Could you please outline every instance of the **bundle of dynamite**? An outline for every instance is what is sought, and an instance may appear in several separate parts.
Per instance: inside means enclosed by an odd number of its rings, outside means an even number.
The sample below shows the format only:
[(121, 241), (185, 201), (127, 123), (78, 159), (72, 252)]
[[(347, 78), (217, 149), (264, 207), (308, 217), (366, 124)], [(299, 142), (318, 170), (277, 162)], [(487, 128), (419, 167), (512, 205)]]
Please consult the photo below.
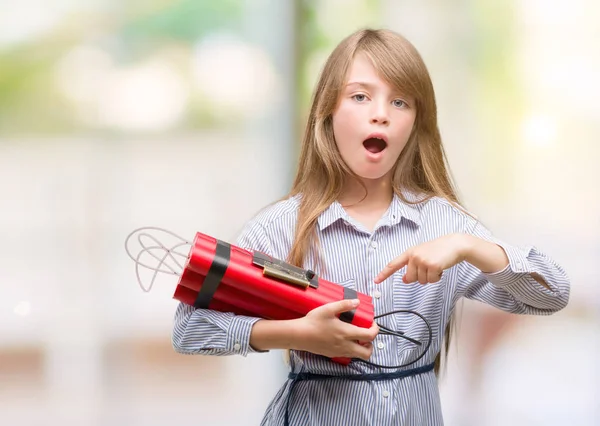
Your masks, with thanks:
[[(257, 251), (250, 251), (197, 231), (193, 241), (189, 242), (179, 237), (180, 242), (169, 249), (148, 231), (161, 231), (176, 236), (171, 232), (156, 228), (140, 228), (129, 235), (126, 242), (126, 250), (137, 266), (145, 267), (158, 272), (164, 272), (180, 276), (172, 298), (196, 308), (207, 309), (266, 319), (283, 320), (300, 318), (319, 306), (344, 299), (359, 299), (358, 308), (339, 314), (340, 320), (364, 328), (371, 327), (376, 318), (371, 296), (321, 278), (311, 270), (300, 268)], [(143, 249), (134, 258), (127, 245), (136, 232)], [(380, 325), (380, 333), (401, 337), (421, 346), (421, 342)], [(158, 266), (149, 266), (140, 259), (145, 252), (159, 262)], [(166, 258), (171, 258), (178, 267), (164, 269)], [(348, 358), (332, 358), (335, 362), (346, 365), (352, 361)], [(175, 249), (186, 245), (190, 247), (187, 254), (179, 252)], [(431, 328), (423, 317), (415, 312), (428, 326), (431, 342)], [(143, 237), (152, 241), (154, 245), (145, 245)], [(183, 258), (183, 262), (177, 261), (176, 256)], [(157, 249), (162, 256), (156, 254)]]

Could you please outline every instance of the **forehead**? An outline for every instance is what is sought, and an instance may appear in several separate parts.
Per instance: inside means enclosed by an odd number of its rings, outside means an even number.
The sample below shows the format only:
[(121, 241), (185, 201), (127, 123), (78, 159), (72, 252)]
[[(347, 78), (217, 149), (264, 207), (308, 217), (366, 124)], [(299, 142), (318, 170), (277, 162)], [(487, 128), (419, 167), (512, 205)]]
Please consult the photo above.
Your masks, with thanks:
[(350, 65), (345, 83), (348, 88), (358, 88), (362, 87), (371, 88), (377, 87), (384, 88), (391, 90), (395, 89), (380, 76), (370, 59), (364, 53), (360, 52), (353, 59)]

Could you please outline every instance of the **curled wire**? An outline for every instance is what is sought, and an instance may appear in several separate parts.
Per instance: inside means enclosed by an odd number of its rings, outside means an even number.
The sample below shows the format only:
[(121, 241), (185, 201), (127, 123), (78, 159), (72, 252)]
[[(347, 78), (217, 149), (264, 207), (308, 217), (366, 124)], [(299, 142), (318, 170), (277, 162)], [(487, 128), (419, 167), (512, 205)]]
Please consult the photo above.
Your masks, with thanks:
[[(175, 250), (182, 247), (187, 246), (191, 247), (192, 243), (172, 232), (158, 227), (144, 227), (136, 229), (129, 234), (125, 241), (125, 249), (128, 255), (136, 263), (136, 278), (141, 289), (145, 292), (150, 292), (159, 273), (178, 276), (182, 274), (189, 254)], [(169, 247), (160, 241), (159, 238), (151, 233), (153, 231), (163, 232), (178, 240), (175, 244)], [(140, 273), (140, 268), (145, 268), (153, 271), (152, 277), (148, 286), (144, 286)], [(135, 254), (130, 248), (130, 244), (132, 240), (137, 240), (141, 250)], [(141, 261), (142, 255), (147, 255), (155, 261), (155, 264), (149, 264)], [(170, 260), (175, 266), (170, 265), (166, 260)]]

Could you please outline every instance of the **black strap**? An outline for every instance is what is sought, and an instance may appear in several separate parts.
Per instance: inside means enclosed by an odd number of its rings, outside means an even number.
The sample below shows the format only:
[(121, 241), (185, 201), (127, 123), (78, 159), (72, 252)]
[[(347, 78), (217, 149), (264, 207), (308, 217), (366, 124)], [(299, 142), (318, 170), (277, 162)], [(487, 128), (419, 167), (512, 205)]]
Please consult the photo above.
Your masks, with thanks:
[(390, 373), (357, 374), (341, 375), (337, 376), (333, 375), (318, 374), (307, 372), (303, 372), (295, 373), (289, 372), (288, 377), (291, 381), (286, 400), (286, 404), (284, 416), (284, 426), (290, 426), (289, 415), (290, 401), (292, 396), (292, 392), (296, 384), (302, 381), (310, 381), (337, 380), (360, 381), (383, 381), (403, 378), (417, 375), (433, 371), (435, 363), (431, 363), (426, 365), (406, 370), (401, 370)]
[(291, 372), (287, 375), (290, 380), (301, 381), (310, 381), (329, 380), (333, 379), (337, 380), (360, 381), (382, 381), (403, 378), (428, 372), (434, 370), (435, 363), (431, 363), (426, 365), (409, 369), (396, 371), (388, 373), (373, 373), (359, 374), (337, 375), (331, 375), (305, 372), (295, 373)]
[(229, 243), (217, 240), (216, 251), (215, 256), (194, 304), (194, 308), (199, 308), (208, 309), (214, 295), (228, 267), (230, 259), (231, 247)]
[[(347, 323), (351, 323), (353, 321), (356, 309), (352, 309), (354, 310), (344, 312), (340, 314), (340, 315), (339, 319)], [(344, 288), (343, 295), (345, 300), (348, 299), (354, 299), (358, 298), (357, 293), (355, 290), (345, 287)]]

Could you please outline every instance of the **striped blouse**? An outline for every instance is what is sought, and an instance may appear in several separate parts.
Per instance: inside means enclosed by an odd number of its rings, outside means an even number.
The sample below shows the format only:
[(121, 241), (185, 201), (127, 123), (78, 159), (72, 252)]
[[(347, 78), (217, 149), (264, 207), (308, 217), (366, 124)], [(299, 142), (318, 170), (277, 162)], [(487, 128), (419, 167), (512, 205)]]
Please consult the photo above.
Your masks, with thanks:
[[(433, 340), (425, 356), (406, 368), (415, 368), (432, 363), (440, 351), (446, 325), (457, 301), (462, 297), (483, 302), (508, 312), (519, 314), (549, 315), (567, 306), (570, 290), (569, 279), (561, 267), (535, 247), (519, 248), (496, 239), (484, 225), (439, 197), (414, 205), (406, 204), (396, 195), (393, 201), (372, 232), (350, 217), (339, 203), (335, 202), (318, 217), (318, 233), (325, 270), (319, 272), (320, 277), (372, 296), (376, 315), (396, 310), (415, 310), (428, 319), (433, 331)], [(436, 375), (431, 371), (419, 375), (385, 381), (356, 381), (338, 380), (297, 382), (290, 397), (290, 379), (285, 382), (266, 409), (261, 426), (283, 425), (287, 405), (290, 426), (387, 425), (444, 425)], [(424, 285), (402, 283), (403, 268), (378, 285), (372, 281), (388, 262), (411, 247), (450, 233), (467, 233), (496, 243), (504, 249), (509, 259), (509, 265), (501, 271), (487, 275), (464, 261), (446, 270), (438, 283)], [(250, 328), (259, 319), (190, 307), (181, 303), (176, 310), (172, 340), (174, 348), (178, 353), (222, 356), (241, 355), (258, 352), (249, 345)], [(260, 251), (278, 259), (286, 259), (292, 244), (299, 205), (299, 197), (291, 197), (266, 208), (248, 222), (235, 244), (243, 248)], [(324, 357), (300, 351), (291, 351), (290, 366), (292, 372), (308, 372), (334, 375), (391, 372), (355, 361), (346, 367)], [(375, 340), (371, 362), (382, 365), (402, 365), (415, 359), (415, 346), (402, 338), (380, 334)], [(394, 330), (401, 330), (411, 337), (426, 340), (427, 332), (422, 323), (404, 313), (383, 318), (378, 323)], [(550, 289), (539, 284), (530, 274), (535, 272), (544, 278)], [(312, 269), (311, 261), (304, 266)]]

